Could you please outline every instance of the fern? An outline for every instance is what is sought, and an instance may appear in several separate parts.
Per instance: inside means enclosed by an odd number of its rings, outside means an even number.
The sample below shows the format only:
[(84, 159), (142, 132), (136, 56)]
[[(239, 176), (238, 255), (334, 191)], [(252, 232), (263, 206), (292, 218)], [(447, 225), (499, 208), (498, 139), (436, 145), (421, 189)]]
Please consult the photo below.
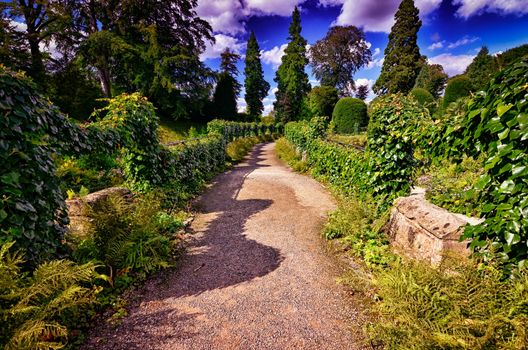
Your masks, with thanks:
[(528, 349), (528, 336), (526, 326), (528, 319), (528, 278), (526, 274), (521, 274), (516, 278), (504, 281), (501, 270), (493, 265), (483, 267), (476, 262), (459, 257), (448, 257), (437, 270), (421, 262), (403, 262), (394, 264), (388, 269), (375, 272), (374, 285), (381, 300), (378, 304), (379, 322), (369, 327), (369, 333), (373, 339), (382, 340), (388, 349)]
[(15, 349), (61, 349), (68, 336), (67, 328), (59, 323), (60, 316), (67, 310), (94, 302), (97, 289), (83, 286), (97, 278), (105, 278), (95, 272), (96, 265), (92, 263), (78, 265), (73, 262), (65, 260), (56, 260), (41, 264), (29, 275), (22, 272), (20, 267), (24, 262), (20, 253), (9, 253), (12, 243), (0, 245), (0, 315), (5, 326), (0, 331), (0, 344), (5, 344), (6, 350)]

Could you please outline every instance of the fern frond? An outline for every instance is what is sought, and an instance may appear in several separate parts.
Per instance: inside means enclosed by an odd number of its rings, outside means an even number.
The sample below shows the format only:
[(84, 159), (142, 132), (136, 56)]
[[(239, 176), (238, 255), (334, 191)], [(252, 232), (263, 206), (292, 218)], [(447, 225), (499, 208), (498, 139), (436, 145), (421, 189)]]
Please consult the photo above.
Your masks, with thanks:
[(29, 320), (24, 323), (16, 330), (6, 346), (5, 350), (45, 350), (60, 349), (64, 347), (63, 343), (55, 341), (59, 339), (67, 337), (67, 328), (55, 322), (47, 322), (40, 320)]

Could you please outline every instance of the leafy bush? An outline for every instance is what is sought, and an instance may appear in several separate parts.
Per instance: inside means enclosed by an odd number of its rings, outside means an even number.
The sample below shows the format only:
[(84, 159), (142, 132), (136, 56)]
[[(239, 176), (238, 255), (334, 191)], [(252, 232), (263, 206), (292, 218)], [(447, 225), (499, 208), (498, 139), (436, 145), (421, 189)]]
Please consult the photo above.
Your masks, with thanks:
[(226, 152), (229, 158), (233, 161), (239, 161), (243, 159), (247, 154), (256, 144), (260, 142), (260, 139), (257, 137), (251, 137), (247, 138), (241, 138), (228, 143), (226, 148)]
[(401, 94), (382, 96), (372, 108), (372, 113), (368, 129), (368, 136), (369, 170), (367, 176), (373, 195), (385, 203), (387, 207), (392, 204), (392, 200), (400, 196), (404, 196), (409, 194), (412, 182), (413, 174), (416, 169), (417, 163), (413, 156), (416, 145), (420, 140), (420, 135), (424, 134), (430, 123), (428, 111), (420, 106), (413, 100)]
[(361, 147), (366, 147), (367, 145), (367, 134), (365, 133), (360, 133), (362, 134), (352, 135), (329, 135), (328, 138), (331, 141), (344, 144), (353, 145)]
[(430, 92), (423, 88), (413, 88), (410, 92), (409, 94), (418, 102), (420, 106), (424, 106), (425, 107), (432, 113), (436, 110), (436, 105), (435, 100), (433, 96)]
[(464, 75), (460, 75), (449, 80), (447, 84), (444, 96), (443, 104), (443, 108), (447, 108), (451, 102), (456, 102), (458, 99), (469, 96), (472, 90), (472, 86), (473, 86), (471, 81), (468, 77)]
[(2, 165), (0, 171), (0, 243), (16, 241), (15, 249), (24, 249), (29, 262), (34, 264), (65, 253), (61, 241), (66, 231), (67, 216), (64, 198), (59, 182), (55, 175), (55, 165), (52, 155), (59, 153), (63, 143), (68, 142), (74, 143), (77, 147), (81, 147), (83, 143), (74, 137), (74, 128), (59, 111), (44, 98), (38, 94), (32, 82), (20, 73), (12, 73), (0, 64), (0, 137), (0, 161)]
[(94, 302), (98, 289), (85, 286), (96, 278), (105, 278), (95, 272), (96, 266), (92, 263), (81, 265), (65, 260), (54, 260), (41, 264), (30, 274), (23, 272), (21, 268), (24, 262), (21, 253), (10, 253), (9, 249), (13, 246), (13, 242), (0, 245), (0, 316), (2, 323), (0, 330), (0, 345), (5, 346), (5, 350), (42, 349), (59, 349), (63, 347), (67, 339), (68, 331), (65, 325), (61, 322), (61, 317), (70, 310)]
[(332, 120), (336, 132), (339, 133), (346, 134), (357, 133), (361, 127), (366, 126), (368, 122), (367, 105), (361, 100), (356, 98), (346, 97), (339, 100), (335, 106), (332, 115)]
[(482, 204), (482, 212), (486, 220), (480, 225), (466, 227), (463, 237), (471, 239), (471, 248), (480, 253), (488, 255), (492, 253), (498, 254), (501, 258), (523, 266), (528, 258), (528, 184), (525, 179), (528, 174), (528, 98), (528, 57), (504, 70), (492, 79), (485, 93), (478, 93), (470, 104), (459, 131), (460, 136), (453, 147), (475, 157), (484, 152), (488, 155), (484, 165), (485, 172), (475, 184), (474, 188), (479, 194), (479, 200)]
[(473, 260), (469, 260), (459, 257), (446, 258), (437, 269), (424, 262), (407, 261), (394, 263), (388, 268), (374, 272), (374, 286), (378, 302), (376, 308), (380, 318), (368, 328), (372, 341), (381, 342), (387, 349), (523, 349), (528, 348), (528, 333), (526, 327), (528, 320), (528, 276), (524, 273), (514, 279), (504, 281), (502, 271), (492, 265), (484, 266)]
[(448, 160), (443, 160), (436, 164), (432, 165), (425, 175), (421, 177), (422, 181), (418, 184), (427, 187), (426, 198), (431, 202), (452, 212), (459, 213), (471, 216), (476, 216), (480, 215), (481, 206), (475, 192), (470, 190), (484, 171), (482, 157), (476, 160), (470, 157), (464, 157), (460, 163), (455, 163)]
[(324, 86), (319, 86), (313, 88), (308, 94), (308, 105), (310, 110), (313, 115), (318, 116), (322, 116), (331, 117), (335, 106), (338, 101), (338, 91), (334, 87)]

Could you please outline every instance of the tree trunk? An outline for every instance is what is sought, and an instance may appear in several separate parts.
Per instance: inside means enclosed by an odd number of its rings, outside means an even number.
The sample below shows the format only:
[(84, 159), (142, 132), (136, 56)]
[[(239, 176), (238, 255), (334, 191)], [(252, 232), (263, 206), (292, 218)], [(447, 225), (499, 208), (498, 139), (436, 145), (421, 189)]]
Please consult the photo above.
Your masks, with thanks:
[(106, 64), (105, 63), (104, 67), (99, 67), (97, 68), (102, 90), (105, 97), (110, 98), (112, 97), (111, 90), (110, 74)]
[(30, 48), (31, 58), (31, 66), (29, 71), (29, 75), (34, 79), (37, 84), (41, 85), (45, 83), (45, 68), (43, 62), (42, 54), (40, 50), (39, 44), (38, 33), (32, 33), (28, 31), (28, 40)]

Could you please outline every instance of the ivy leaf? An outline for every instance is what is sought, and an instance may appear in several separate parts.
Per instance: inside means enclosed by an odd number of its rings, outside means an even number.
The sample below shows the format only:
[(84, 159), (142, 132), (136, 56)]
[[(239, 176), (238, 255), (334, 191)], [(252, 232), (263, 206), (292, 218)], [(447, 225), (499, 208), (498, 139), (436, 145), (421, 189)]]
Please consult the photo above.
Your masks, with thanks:
[(499, 105), (497, 108), (497, 113), (499, 117), (500, 117), (508, 111), (513, 107), (513, 104), (509, 104), (507, 105)]
[(509, 194), (512, 193), (513, 190), (515, 186), (515, 184), (513, 180), (510, 179), (505, 181), (500, 185), (499, 189), (499, 193)]
[(505, 231), (505, 238), (508, 245), (511, 246), (516, 244), (520, 242), (520, 236), (517, 234), (512, 233), (507, 231), (506, 233)]

